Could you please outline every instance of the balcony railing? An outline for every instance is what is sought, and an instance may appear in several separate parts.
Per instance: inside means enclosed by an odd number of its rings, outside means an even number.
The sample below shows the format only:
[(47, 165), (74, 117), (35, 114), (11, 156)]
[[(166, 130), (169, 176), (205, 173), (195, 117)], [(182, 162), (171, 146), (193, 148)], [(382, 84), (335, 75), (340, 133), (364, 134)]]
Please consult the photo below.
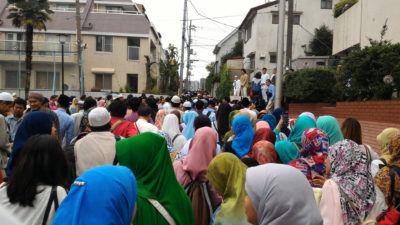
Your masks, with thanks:
[[(52, 7), (50, 8), (52, 11), (59, 12), (76, 12), (76, 9), (74, 8), (62, 8)], [(82, 12), (83, 14), (84, 9), (82, 6), (80, 9), (81, 14)]]
[(93, 8), (92, 13), (97, 13), (114, 14), (120, 14), (141, 15), (141, 13), (137, 11), (132, 11), (116, 10), (108, 10), (98, 9), (94, 9)]
[[(32, 55), (34, 56), (53, 57), (55, 53), (56, 56), (61, 56), (62, 47), (60, 43), (58, 42), (46, 42), (34, 41), (33, 44), (33, 50)], [(20, 54), (19, 52), (21, 51), (21, 55), (25, 55), (26, 44), (25, 41), (2, 40), (0, 40), (0, 55), (16, 55)], [(71, 52), (71, 43), (65, 43), (64, 46), (64, 56), (66, 57), (70, 56)]]
[(132, 61), (136, 61), (140, 59), (139, 57), (140, 55), (140, 47), (132, 46), (128, 46), (128, 60)]

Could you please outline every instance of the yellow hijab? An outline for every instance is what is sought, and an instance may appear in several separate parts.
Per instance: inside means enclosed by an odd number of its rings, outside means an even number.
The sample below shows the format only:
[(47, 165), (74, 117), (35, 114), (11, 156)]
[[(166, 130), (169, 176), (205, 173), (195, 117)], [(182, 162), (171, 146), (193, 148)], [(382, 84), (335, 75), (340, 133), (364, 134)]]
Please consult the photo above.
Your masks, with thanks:
[(214, 225), (248, 225), (245, 209), (244, 199), (246, 195), (244, 187), (247, 167), (240, 159), (233, 154), (229, 153), (222, 153), (217, 156), (210, 162), (207, 173), (207, 178), (216, 191), (221, 194), (223, 198), (223, 202), (221, 205), (221, 209), (216, 215)]
[(388, 144), (390, 141), (395, 135), (400, 134), (400, 130), (396, 128), (385, 128), (377, 137), (377, 141), (379, 144), (381, 148), (381, 154), (380, 158), (382, 158), (386, 160), (386, 162), (389, 162), (391, 158), (391, 155), (387, 146), (387, 142)]

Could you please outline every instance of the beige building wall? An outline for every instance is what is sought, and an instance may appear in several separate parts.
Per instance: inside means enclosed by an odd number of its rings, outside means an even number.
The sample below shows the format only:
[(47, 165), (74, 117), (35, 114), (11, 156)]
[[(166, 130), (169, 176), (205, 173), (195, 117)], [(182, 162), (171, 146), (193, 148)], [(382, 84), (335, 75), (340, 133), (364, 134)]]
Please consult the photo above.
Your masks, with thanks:
[(397, 12), (400, 7), (400, 1), (396, 0), (387, 0), (383, 1), (369, 0), (361, 0), (356, 4), (354, 5), (344, 13), (335, 19), (334, 28), (333, 50), (333, 54), (336, 54), (356, 45), (360, 45), (362, 47), (370, 45), (369, 38), (380, 41), (381, 30), (387, 20), (388, 29), (384, 38), (384, 40), (388, 40), (393, 43), (400, 42), (400, 26), (398, 26), (398, 21), (400, 21), (400, 14)]

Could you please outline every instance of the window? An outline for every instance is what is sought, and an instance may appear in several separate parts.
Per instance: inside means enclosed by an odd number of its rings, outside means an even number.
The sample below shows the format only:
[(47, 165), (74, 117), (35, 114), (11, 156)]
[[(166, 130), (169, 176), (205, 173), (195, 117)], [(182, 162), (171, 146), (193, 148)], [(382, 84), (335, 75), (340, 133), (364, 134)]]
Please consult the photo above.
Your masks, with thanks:
[(277, 53), (275, 52), (271, 52), (269, 53), (270, 55), (270, 63), (276, 63), (277, 61)]
[[(18, 54), (18, 53), (19, 48), (22, 52), (25, 48), (25, 44), (23, 40), (24, 38), (24, 37), (23, 33), (6, 33), (6, 39), (5, 46), (6, 54)], [(23, 51), (22, 54), (24, 54)]]
[(98, 90), (111, 90), (112, 88), (112, 74), (95, 74), (95, 88)]
[[(53, 70), (52, 72), (36, 72), (36, 89), (53, 89), (54, 74)], [(60, 74), (59, 72), (56, 72), (55, 89), (61, 89), (61, 85)]]
[[(18, 88), (18, 79), (19, 79), (18, 75), (18, 71), (6, 71), (5, 74), (5, 84), (4, 88)], [(21, 71), (21, 77), (20, 84), (20, 88), (25, 88), (26, 76), (26, 75), (25, 71)]]
[(255, 55), (253, 55), (250, 59), (250, 70), (254, 71), (255, 69)]
[(242, 38), (242, 33), (240, 30), (238, 33), (238, 41), (242, 41), (243, 37)]
[(60, 11), (75, 12), (76, 10), (75, 4), (63, 4), (57, 3), (56, 5), (56, 9), (54, 10)]
[[(293, 17), (293, 24), (295, 25), (299, 25), (300, 23), (300, 14), (294, 14)], [(272, 17), (272, 24), (279, 24), (279, 15), (277, 14), (273, 14)]]
[(136, 37), (128, 37), (127, 41), (128, 43), (128, 60), (139, 60), (140, 54), (140, 38)]
[(112, 36), (96, 36), (96, 52), (108, 52), (112, 53), (113, 44), (113, 40)]
[(272, 14), (272, 24), (279, 24), (279, 15), (277, 14)]
[(332, 0), (321, 0), (321, 9), (332, 9)]
[(123, 8), (118, 6), (106, 6), (106, 12), (109, 13), (121, 13), (123, 12)]
[(252, 24), (249, 24), (247, 28), (246, 29), (246, 41), (247, 41), (251, 38), (252, 32)]
[[(55, 34), (46, 34), (45, 38), (47, 43), (38, 43), (37, 46), (39, 47), (40, 51), (45, 51), (38, 54), (45, 55), (49, 55), (53, 56), (54, 52), (56, 52), (56, 55), (61, 56), (62, 47), (59, 41), (60, 39), (59, 35)], [(70, 51), (70, 47), (71, 37), (70, 35), (65, 36), (66, 42), (64, 45), (64, 55), (69, 55)]]

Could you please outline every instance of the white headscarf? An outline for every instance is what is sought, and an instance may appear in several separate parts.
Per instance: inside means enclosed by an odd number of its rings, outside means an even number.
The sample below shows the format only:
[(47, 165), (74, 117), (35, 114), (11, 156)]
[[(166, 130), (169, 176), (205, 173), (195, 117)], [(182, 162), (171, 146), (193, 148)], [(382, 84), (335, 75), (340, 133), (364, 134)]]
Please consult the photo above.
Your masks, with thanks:
[(249, 168), (246, 173), (245, 190), (251, 201), (253, 206), (257, 213), (258, 225), (278, 225), (282, 224), (301, 225), (322, 225), (323, 221), (318, 208), (315, 202), (313, 191), (309, 183), (303, 174), (298, 170), (288, 165), (276, 164), (270, 163), (255, 167)]
[(180, 131), (179, 126), (178, 118), (176, 115), (172, 114), (168, 114), (165, 118), (162, 126), (162, 130), (166, 132), (173, 141), (174, 148), (172, 149), (180, 151), (184, 146), (187, 141)]
[(310, 112), (304, 112), (300, 114), (298, 118), (300, 118), (302, 116), (307, 116), (314, 120), (316, 122), (317, 122), (316, 118), (314, 114)]

